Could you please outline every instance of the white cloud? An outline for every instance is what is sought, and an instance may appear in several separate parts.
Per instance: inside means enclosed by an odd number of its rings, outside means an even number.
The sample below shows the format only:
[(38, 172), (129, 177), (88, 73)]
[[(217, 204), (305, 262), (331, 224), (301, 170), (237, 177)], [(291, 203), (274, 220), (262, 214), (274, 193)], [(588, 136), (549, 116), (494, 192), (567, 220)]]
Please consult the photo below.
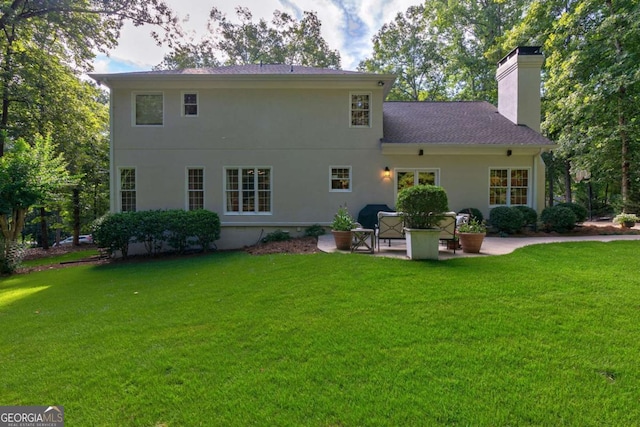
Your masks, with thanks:
[[(285, 11), (299, 18), (302, 11), (315, 11), (322, 24), (322, 33), (330, 48), (338, 50), (341, 55), (343, 68), (353, 70), (363, 58), (371, 54), (371, 39), (384, 23), (393, 20), (398, 12), (404, 12), (410, 5), (421, 4), (418, 0), (239, 0), (237, 3), (221, 2), (215, 6), (227, 15), (229, 19), (235, 20), (235, 9), (238, 5), (249, 8), (253, 15), (254, 21), (262, 18), (270, 22), (275, 10)], [(169, 51), (166, 46), (158, 47), (150, 34), (152, 28), (127, 25), (123, 28), (118, 47), (110, 52), (110, 58), (99, 56), (94, 63), (96, 72), (111, 72), (141, 70), (148, 70), (161, 62), (164, 56)], [(182, 27), (198, 41), (205, 33), (210, 10), (215, 5), (210, 2), (199, 0), (166, 0), (183, 21)]]

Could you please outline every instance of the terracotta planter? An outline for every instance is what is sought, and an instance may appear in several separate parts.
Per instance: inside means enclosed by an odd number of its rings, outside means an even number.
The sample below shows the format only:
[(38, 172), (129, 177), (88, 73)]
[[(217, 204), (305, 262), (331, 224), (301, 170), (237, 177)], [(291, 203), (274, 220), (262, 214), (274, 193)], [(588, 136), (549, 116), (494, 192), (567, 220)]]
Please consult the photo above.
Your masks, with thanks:
[(636, 223), (632, 221), (627, 221), (622, 223), (622, 228), (630, 228), (634, 227)]
[(332, 230), (332, 234), (333, 234), (337, 250), (350, 250), (352, 242), (352, 235), (351, 231), (338, 231)]
[(468, 253), (479, 253), (483, 241), (486, 233), (459, 233), (460, 242), (462, 247), (463, 252)]
[(458, 240), (447, 240), (447, 249), (451, 250), (455, 250), (460, 249), (460, 244)]

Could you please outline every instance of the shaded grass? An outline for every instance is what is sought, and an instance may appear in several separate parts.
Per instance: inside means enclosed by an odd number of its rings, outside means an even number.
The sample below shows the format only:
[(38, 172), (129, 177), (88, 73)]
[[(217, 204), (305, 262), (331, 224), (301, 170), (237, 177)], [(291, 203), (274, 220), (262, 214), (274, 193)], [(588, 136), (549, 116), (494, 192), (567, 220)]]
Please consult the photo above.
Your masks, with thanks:
[(22, 261), (22, 267), (32, 268), (42, 266), (59, 264), (61, 263), (78, 261), (98, 255), (98, 249), (86, 249), (84, 250), (78, 250), (58, 255), (38, 258)]
[(640, 268), (636, 262), (638, 242), (545, 244), (521, 249), (508, 256), (458, 259), (442, 262), (417, 262), (338, 254), (248, 256), (241, 253), (221, 253), (208, 256), (145, 263), (71, 268), (0, 279), (0, 387), (3, 404), (64, 405), (68, 425), (123, 426), (270, 425), (351, 426), (380, 425), (633, 425), (640, 417), (640, 340)]

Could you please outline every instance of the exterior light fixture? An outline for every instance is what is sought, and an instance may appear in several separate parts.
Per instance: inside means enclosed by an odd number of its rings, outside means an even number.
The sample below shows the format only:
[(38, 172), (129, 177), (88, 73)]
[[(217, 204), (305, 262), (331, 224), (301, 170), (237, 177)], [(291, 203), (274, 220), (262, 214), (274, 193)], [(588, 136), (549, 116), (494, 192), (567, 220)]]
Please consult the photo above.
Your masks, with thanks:
[(377, 81), (379, 82), (377, 83), (379, 87), (385, 86), (384, 85), (384, 81), (380, 80), (381, 81)]
[(420, 149), (418, 153), (419, 156), (423, 156), (424, 154), (424, 153), (423, 149)]
[(390, 178), (391, 174), (389, 167), (387, 167), (389, 166), (385, 167), (384, 172), (384, 178)]
[(507, 151), (507, 156), (511, 156), (512, 155), (512, 151), (513, 150), (509, 149)]

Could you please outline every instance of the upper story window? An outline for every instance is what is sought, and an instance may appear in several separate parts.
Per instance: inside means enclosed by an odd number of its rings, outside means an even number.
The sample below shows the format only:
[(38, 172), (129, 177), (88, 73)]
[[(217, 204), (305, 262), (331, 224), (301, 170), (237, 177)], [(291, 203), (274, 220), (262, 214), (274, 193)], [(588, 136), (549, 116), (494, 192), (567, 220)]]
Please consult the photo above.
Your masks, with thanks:
[(371, 123), (371, 93), (350, 93), (350, 127), (370, 127)]
[(146, 93), (134, 93), (134, 126), (163, 126), (163, 93), (159, 92), (148, 92)]
[(195, 92), (183, 92), (182, 95), (182, 115), (186, 117), (198, 117), (198, 94)]
[(135, 168), (120, 168), (120, 201), (121, 205), (120, 207), (122, 212), (136, 212), (136, 172)]
[(267, 167), (247, 167), (243, 168), (225, 168), (225, 214), (271, 214), (272, 194), (271, 168)]
[(187, 168), (187, 177), (188, 195), (187, 206), (188, 210), (204, 209), (204, 168)]
[(337, 167), (331, 167), (330, 174), (330, 192), (351, 192), (351, 166), (339, 166)]
[(529, 205), (529, 169), (518, 169), (504, 168), (502, 169), (491, 169), (489, 183), (489, 204), (492, 206), (504, 205), (508, 206), (521, 205)]

